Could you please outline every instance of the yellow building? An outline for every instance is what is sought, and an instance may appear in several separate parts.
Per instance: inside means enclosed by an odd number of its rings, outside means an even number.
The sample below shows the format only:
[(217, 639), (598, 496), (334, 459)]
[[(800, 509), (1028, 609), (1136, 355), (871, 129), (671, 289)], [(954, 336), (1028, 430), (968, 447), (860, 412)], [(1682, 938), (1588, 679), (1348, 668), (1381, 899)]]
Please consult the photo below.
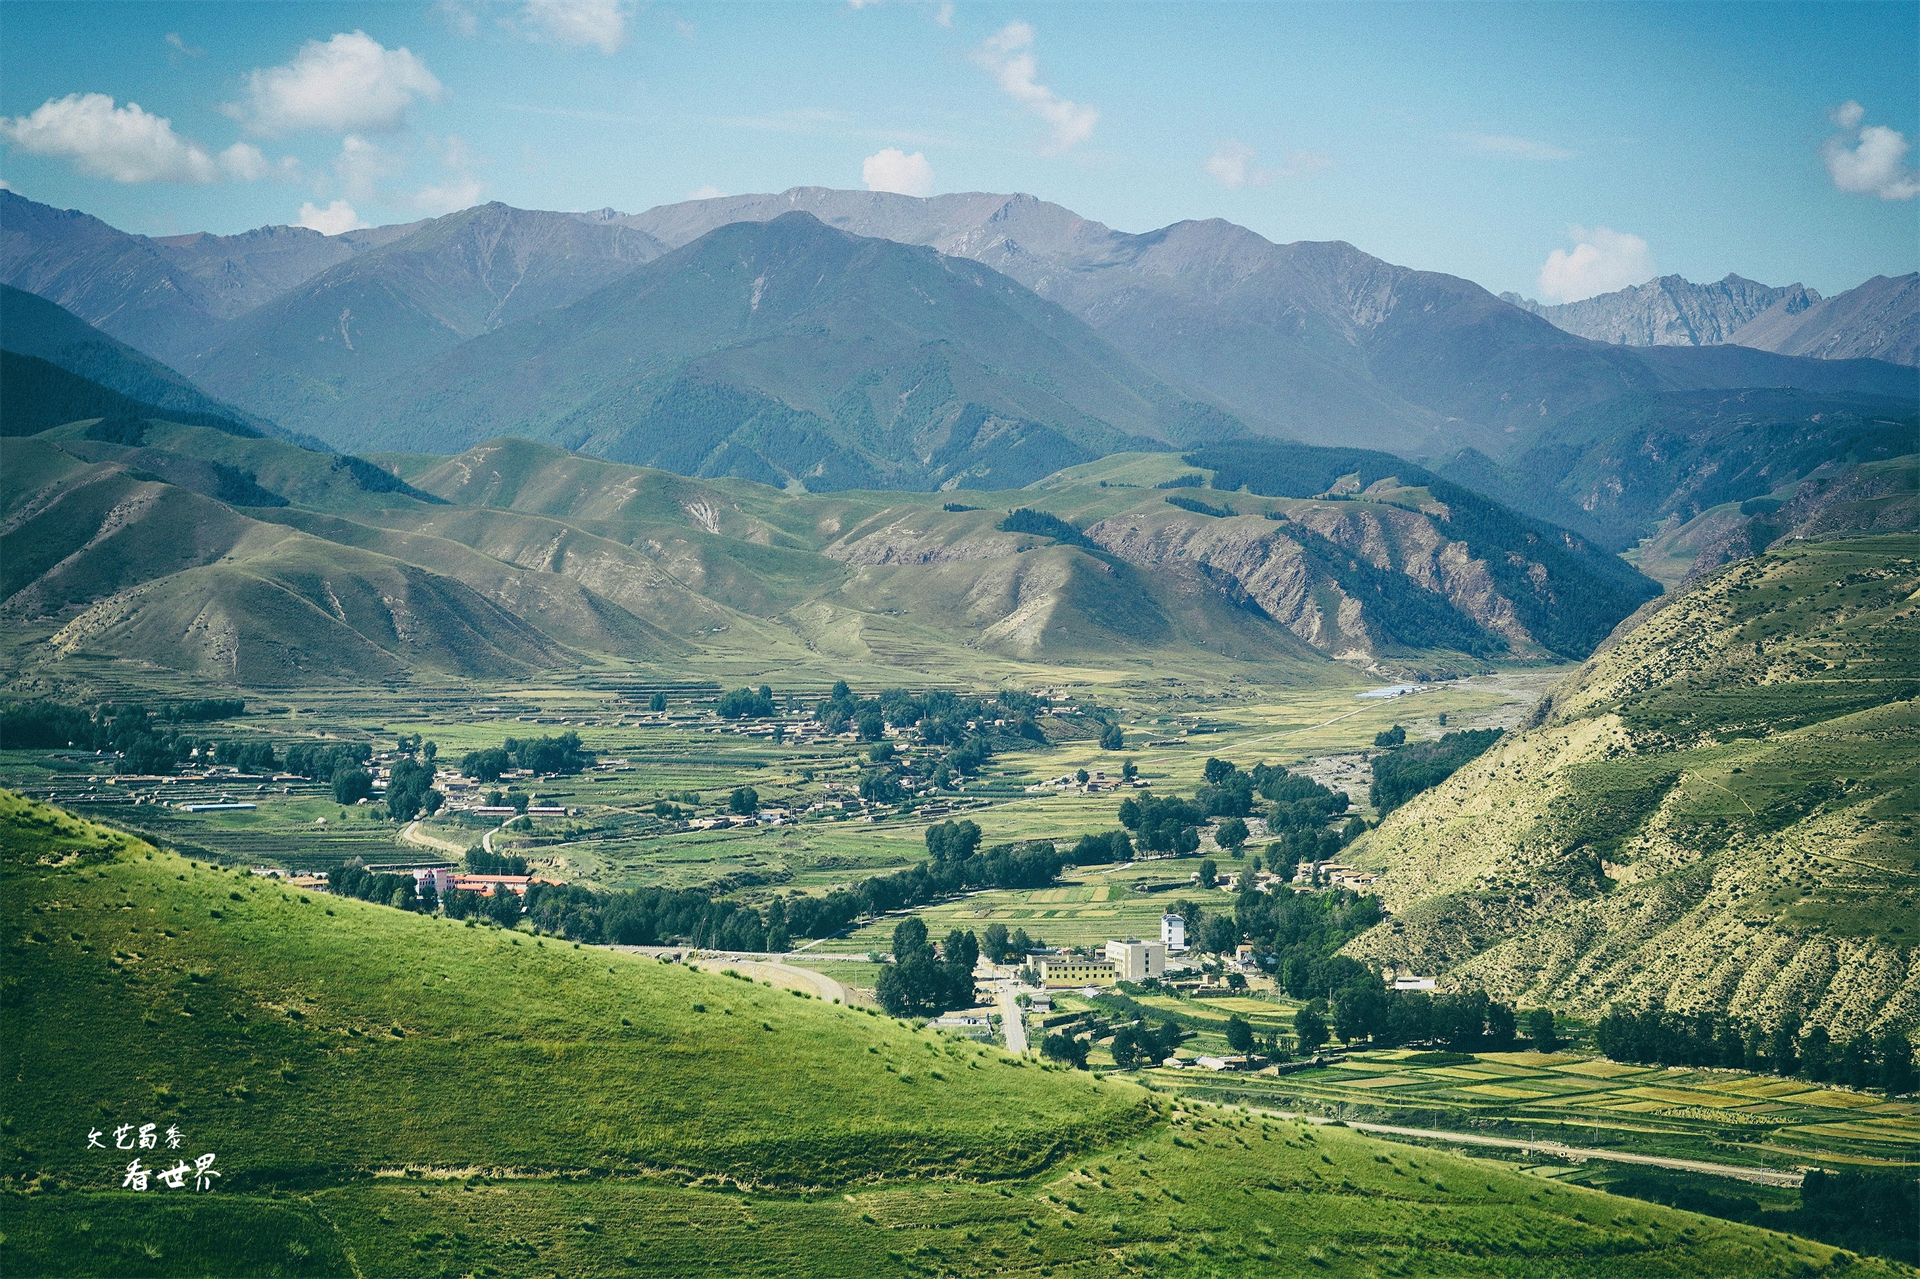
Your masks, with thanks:
[(1110, 961), (1063, 957), (1043, 960), (1040, 966), (1042, 984), (1047, 987), (1105, 986), (1114, 984), (1117, 978), (1116, 966)]

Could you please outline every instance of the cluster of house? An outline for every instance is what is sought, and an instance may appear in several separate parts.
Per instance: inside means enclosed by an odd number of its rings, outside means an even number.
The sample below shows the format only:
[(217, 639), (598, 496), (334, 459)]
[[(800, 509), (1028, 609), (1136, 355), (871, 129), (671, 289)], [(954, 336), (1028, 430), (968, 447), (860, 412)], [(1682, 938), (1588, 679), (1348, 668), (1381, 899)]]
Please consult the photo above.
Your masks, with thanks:
[(1297, 885), (1318, 885), (1359, 890), (1370, 887), (1377, 881), (1378, 875), (1349, 865), (1329, 860), (1299, 863), (1292, 882)]

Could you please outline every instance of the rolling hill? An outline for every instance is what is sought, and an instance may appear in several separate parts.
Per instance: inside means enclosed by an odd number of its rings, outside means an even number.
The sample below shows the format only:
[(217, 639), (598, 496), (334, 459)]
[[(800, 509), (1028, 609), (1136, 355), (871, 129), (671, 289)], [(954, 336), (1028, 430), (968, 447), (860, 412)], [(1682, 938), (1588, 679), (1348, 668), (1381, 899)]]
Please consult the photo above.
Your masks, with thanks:
[[(736, 479), (702, 480), (613, 463), (526, 441), (498, 440), (458, 456), (389, 458), (405, 478), (361, 460), (162, 420), (79, 422), (5, 444), (5, 576), (0, 605), (13, 633), (13, 660), (33, 667), (83, 659), (146, 663), (241, 687), (521, 676), (533, 670), (752, 662), (754, 670), (880, 668), (917, 679), (987, 663), (1250, 662), (1310, 679), (1338, 676), (1327, 658), (1383, 673), (1469, 671), (1500, 655), (1542, 660), (1579, 656), (1656, 588), (1617, 559), (1388, 457), (1294, 447), (1286, 456), (1319, 468), (1312, 483), (1276, 496), (1153, 486), (1190, 476), (1207, 455), (1122, 454), (1053, 475), (1029, 490), (796, 494)], [(1064, 538), (1002, 527), (1015, 507), (1044, 511), (1082, 531)], [(1356, 493), (1346, 478), (1363, 470), (1368, 491)]]
[(552, 441), (619, 461), (814, 488), (936, 487), (957, 481), (1012, 488), (1072, 464), (1129, 447), (1238, 429), (1224, 414), (1184, 400), (1071, 316), (993, 271), (923, 249), (848, 235), (801, 213), (768, 222), (727, 225), (569, 306), (547, 311), (467, 343), (332, 413), (329, 437), (352, 447), (457, 450), (502, 433)]
[(1784, 1022), (1822, 1026), (1837, 1039), (1912, 1023), (1920, 982), (1911, 961), (1916, 900), (1914, 821), (1920, 801), (1920, 648), (1914, 600), (1920, 585), (1920, 538), (1910, 532), (1788, 545), (1706, 575), (1688, 589), (1647, 606), (1541, 705), (1538, 727), (1506, 739), (1441, 785), (1397, 809), (1351, 855), (1384, 873), (1379, 886), (1393, 917), (1349, 945), (1351, 953), (1482, 987), (1498, 998), (1557, 1005), (1587, 1013), (1660, 1004), (1673, 1011), (1721, 1013), (1768, 1031)]
[[(1780, 1234), (1556, 1184), (1444, 1152), (1384, 1144), (1356, 1132), (1162, 1098), (1132, 1085), (1016, 1058), (905, 1023), (676, 964), (300, 891), (236, 870), (229, 873), (0, 792), (0, 911), (9, 952), (0, 1005), (37, 1031), (0, 1040), (10, 1111), (0, 1134), (0, 1175), (7, 1183), (0, 1262), (10, 1274), (589, 1274), (1003, 1272), (1011, 1268), (1363, 1273), (1784, 1275), (1844, 1264), (1863, 1276), (1889, 1272), (1884, 1263)], [(216, 1192), (120, 1191), (137, 1124), (182, 1141), (132, 1158), (151, 1171), (208, 1155)]]

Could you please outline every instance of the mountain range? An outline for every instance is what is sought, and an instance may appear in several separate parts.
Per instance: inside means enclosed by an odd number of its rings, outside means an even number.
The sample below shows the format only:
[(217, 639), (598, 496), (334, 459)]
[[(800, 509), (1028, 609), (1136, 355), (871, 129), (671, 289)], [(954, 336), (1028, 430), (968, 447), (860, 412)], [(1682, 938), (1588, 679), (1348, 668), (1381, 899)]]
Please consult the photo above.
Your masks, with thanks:
[[(800, 188), (780, 194), (693, 201), (634, 215), (534, 213), (491, 204), (431, 222), (328, 239), (278, 228), (237, 236), (150, 240), (0, 192), (0, 275), (167, 359), (240, 407), (320, 436), (351, 428), (354, 446), (453, 448), (466, 441), (416, 435), (441, 403), (472, 392), (477, 355), (453, 356), (484, 337), (480, 350), (595, 352), (662, 378), (660, 335), (636, 331), (630, 349), (611, 339), (616, 313), (637, 321), (629, 275), (730, 225), (807, 214), (848, 235), (933, 249), (945, 260), (970, 259), (1079, 320), (1108, 350), (1075, 340), (1093, 363), (1118, 370), (1153, 406), (1145, 416), (1090, 402), (1078, 438), (1065, 418), (1022, 410), (1008, 388), (1030, 353), (1031, 329), (1014, 325), (1005, 347), (979, 362), (998, 370), (999, 398), (959, 391), (946, 413), (1003, 419), (1023, 440), (1037, 427), (1075, 444), (1257, 434), (1436, 457), (1466, 446), (1502, 458), (1541, 425), (1624, 394), (1788, 386), (1817, 391), (1912, 396), (1912, 374), (1877, 361), (1794, 358), (1738, 346), (1637, 348), (1580, 339), (1460, 278), (1396, 267), (1339, 242), (1277, 245), (1225, 221), (1185, 222), (1139, 236), (1117, 232), (1033, 197), (966, 194), (931, 198)], [(816, 441), (776, 466), (761, 447), (702, 452), (699, 465), (764, 477), (815, 471), (815, 483), (940, 484), (977, 461), (934, 462), (943, 442), (917, 427), (874, 438), (846, 384), (771, 391), (743, 349), (680, 382), (679, 400), (703, 397), (738, 426), (754, 418)], [(662, 388), (633, 381), (622, 398), (581, 385), (566, 412), (585, 412), (563, 430), (552, 412), (501, 419), (496, 427), (594, 447), (655, 429), (642, 422)], [(838, 340), (873, 341), (886, 360), (831, 369), (905, 385), (930, 334), (855, 333), (842, 324)], [(712, 291), (694, 328), (714, 336), (733, 295)], [(845, 392), (849, 420), (822, 411), (822, 403)], [(1899, 296), (1872, 313), (1898, 328)], [(601, 332), (599, 342), (560, 335), (562, 326)], [(887, 254), (843, 255), (849, 269)], [(1050, 462), (1070, 458), (1044, 435)]]
[(1564, 331), (1595, 340), (1632, 346), (1699, 346), (1725, 343), (1792, 355), (1834, 359), (1872, 358), (1910, 366), (1920, 365), (1920, 272), (1894, 278), (1878, 276), (1829, 299), (1799, 284), (1774, 289), (1732, 274), (1713, 284), (1694, 284), (1675, 274), (1644, 284), (1570, 303), (1548, 306), (1510, 292), (1501, 299), (1546, 319)]

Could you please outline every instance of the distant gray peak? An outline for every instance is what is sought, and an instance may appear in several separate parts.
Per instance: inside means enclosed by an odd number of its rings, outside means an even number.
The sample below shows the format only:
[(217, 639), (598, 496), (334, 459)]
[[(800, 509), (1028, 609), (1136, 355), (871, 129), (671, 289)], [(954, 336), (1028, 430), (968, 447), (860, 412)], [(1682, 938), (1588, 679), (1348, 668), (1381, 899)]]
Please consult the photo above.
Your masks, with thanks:
[(1565, 331), (1594, 340), (1629, 346), (1699, 346), (1726, 343), (1737, 329), (1772, 308), (1781, 307), (1792, 314), (1820, 301), (1819, 294), (1797, 283), (1776, 289), (1731, 273), (1715, 283), (1696, 284), (1675, 273), (1635, 286), (1566, 304), (1545, 305), (1509, 292), (1501, 298), (1547, 320)]

